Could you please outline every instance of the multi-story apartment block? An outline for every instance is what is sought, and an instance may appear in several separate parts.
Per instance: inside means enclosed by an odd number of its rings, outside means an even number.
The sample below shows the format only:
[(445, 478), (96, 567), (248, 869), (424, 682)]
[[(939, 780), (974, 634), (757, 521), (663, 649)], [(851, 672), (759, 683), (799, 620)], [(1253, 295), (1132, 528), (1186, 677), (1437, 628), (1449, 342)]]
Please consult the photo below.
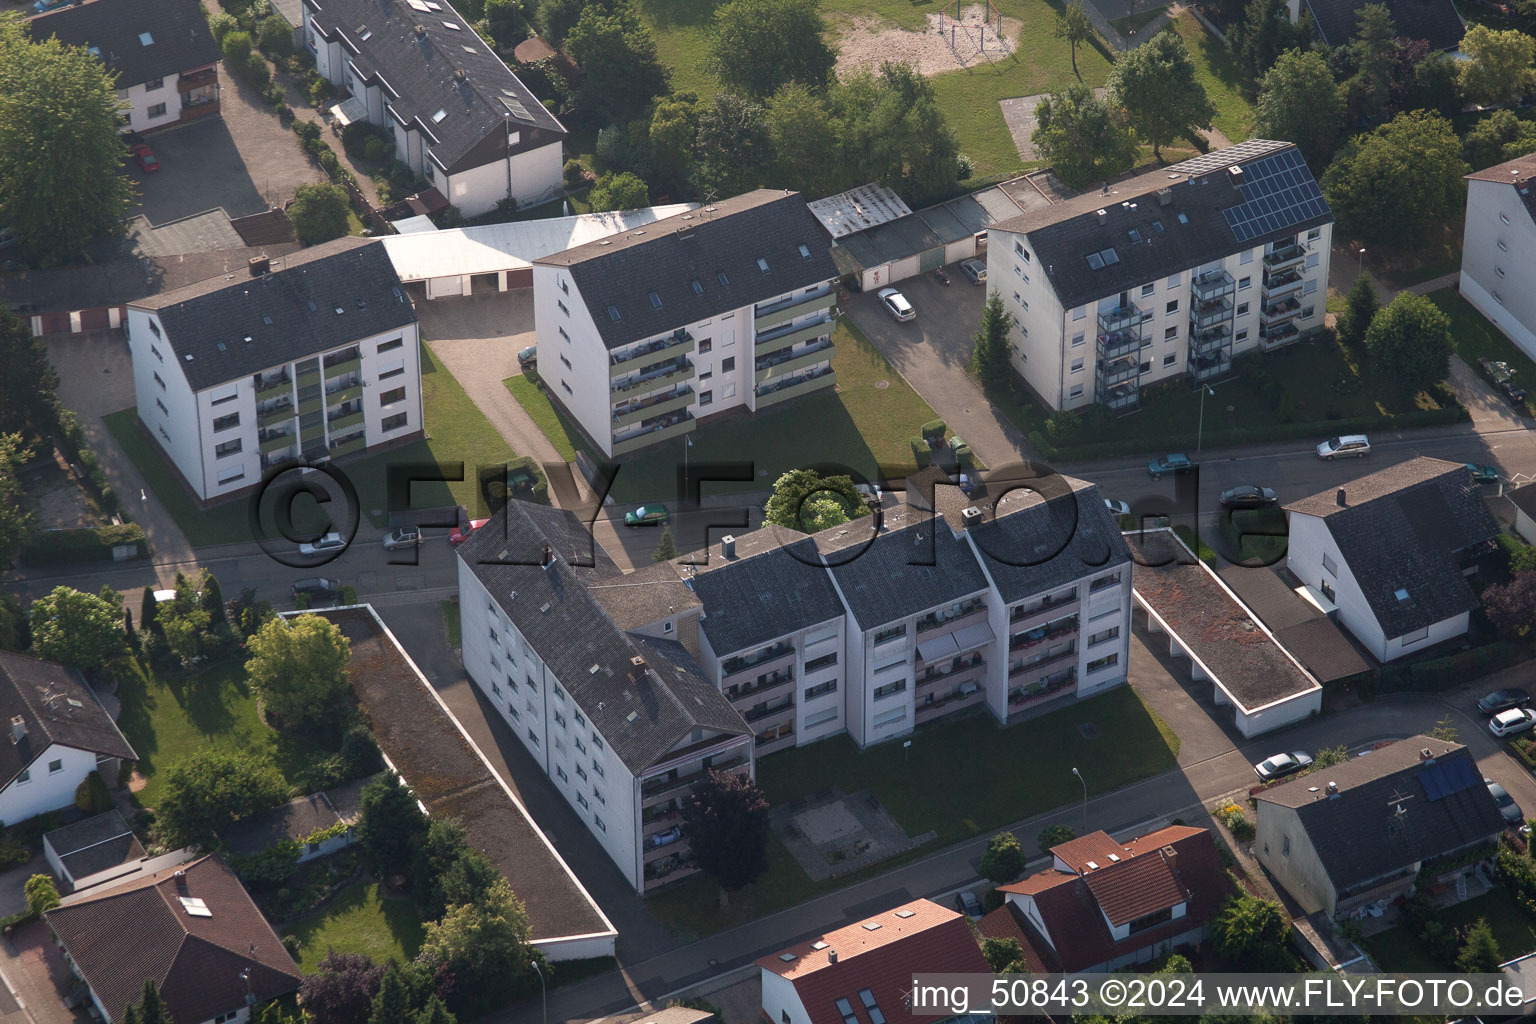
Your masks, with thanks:
[(1531, 154), (1469, 174), (1459, 292), (1530, 357), (1536, 360), (1536, 288), (1531, 287), (1531, 268), (1536, 265), (1536, 154)]
[(275, 260), (253, 260), (249, 276), (227, 275), (129, 303), (128, 328), (139, 419), (201, 501), (226, 497), (258, 483), (267, 469), (297, 459), (316, 461), (419, 435), (422, 423), (417, 317), (381, 245), (374, 241), (346, 237)]
[(603, 453), (612, 458), (692, 432), (707, 417), (742, 407), (753, 412), (832, 386), (837, 275), (823, 230), (798, 193), (758, 190), (536, 260), (533, 275), (539, 370), (550, 394)]
[(426, 178), (467, 217), (485, 213), (510, 196), (522, 207), (554, 198), (560, 193), (565, 128), (496, 55), (495, 51), (446, 0), (417, 0), (381, 4), (363, 0), (303, 0), (303, 36), (321, 74), (347, 97), (335, 110), (344, 121), (364, 120), (387, 129), (395, 137), (395, 157)]
[(659, 564), (629, 575), (621, 572), (572, 512), (513, 501), (457, 549), (463, 660), (465, 670), (635, 889), (642, 894), (696, 871), (679, 828), (681, 803), (707, 770), (754, 772), (752, 731), (695, 662), (699, 602), (670, 566)]
[(988, 254), (989, 285), (1001, 293), (1015, 322), (1010, 335), (1014, 366), (1045, 404), (1054, 409), (1074, 409), (1098, 402), (1118, 411), (1136, 408), (1145, 385), (1184, 374), (1203, 383), (1230, 373), (1235, 355), (1283, 346), (1323, 323), (1333, 217), (1299, 151), (1290, 143), (1255, 140), (1129, 179), (991, 226)]
[(217, 66), (221, 55), (197, 0), (159, 0), (151, 5), (132, 0), (94, 0), (88, 3), (65, 6), (30, 20), (29, 29), (33, 38), (40, 41), (55, 36), (62, 44), (82, 47), (101, 60), (114, 76), (121, 107), (122, 131), (144, 131), (220, 112)]

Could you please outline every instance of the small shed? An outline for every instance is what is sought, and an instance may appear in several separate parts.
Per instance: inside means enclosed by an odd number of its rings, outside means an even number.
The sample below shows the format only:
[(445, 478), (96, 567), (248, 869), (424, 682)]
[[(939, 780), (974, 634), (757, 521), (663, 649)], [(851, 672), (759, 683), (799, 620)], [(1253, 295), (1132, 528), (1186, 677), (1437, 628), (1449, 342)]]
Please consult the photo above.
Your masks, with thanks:
[(82, 879), (108, 872), (121, 866), (137, 864), (145, 855), (145, 850), (118, 811), (112, 810), (73, 823), (45, 834), (42, 841), (45, 859), (66, 893), (75, 890)]
[[(299, 863), (334, 853), (351, 845), (355, 840), (352, 828), (361, 818), (360, 797), (361, 789), (370, 779), (365, 779), (299, 798), (239, 823), (224, 833), (224, 840), (231, 854), (251, 857), (286, 839), (301, 844)], [(307, 841), (315, 832), (344, 825), (345, 831), (320, 841)]]
[(1525, 484), (1505, 494), (1515, 508), (1515, 518), (1513, 526), (1515, 533), (1528, 544), (1536, 545), (1536, 482)]

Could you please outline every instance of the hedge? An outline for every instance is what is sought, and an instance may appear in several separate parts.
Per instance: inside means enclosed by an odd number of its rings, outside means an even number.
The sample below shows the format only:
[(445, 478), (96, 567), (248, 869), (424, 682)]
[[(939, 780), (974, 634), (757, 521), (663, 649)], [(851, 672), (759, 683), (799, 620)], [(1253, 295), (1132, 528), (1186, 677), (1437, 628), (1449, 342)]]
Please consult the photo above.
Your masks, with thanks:
[(80, 529), (52, 530), (35, 536), (22, 552), (22, 561), (32, 565), (85, 563), (112, 560), (114, 546), (133, 544), (138, 548), (136, 557), (145, 557), (149, 552), (145, 533), (137, 523)]
[(1386, 664), (1378, 672), (1375, 688), (1377, 692), (1435, 692), (1452, 688), (1472, 679), (1524, 662), (1532, 657), (1531, 650), (1522, 645), (1501, 640), (1438, 658), (1402, 665)]
[(926, 422), (922, 425), (920, 432), (925, 439), (935, 440), (942, 440), (947, 430), (947, 425), (941, 418)]

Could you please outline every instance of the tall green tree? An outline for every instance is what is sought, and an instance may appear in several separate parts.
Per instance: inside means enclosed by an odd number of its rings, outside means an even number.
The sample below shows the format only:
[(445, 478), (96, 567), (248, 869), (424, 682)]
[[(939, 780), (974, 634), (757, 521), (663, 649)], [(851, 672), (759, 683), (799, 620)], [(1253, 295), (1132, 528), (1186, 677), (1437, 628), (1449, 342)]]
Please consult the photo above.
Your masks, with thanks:
[(1248, 893), (1229, 897), (1210, 926), (1214, 948), (1222, 958), (1237, 967), (1246, 971), (1284, 973), (1290, 971), (1296, 959), (1289, 949), (1291, 927), (1287, 916), (1279, 904)]
[(752, 883), (767, 870), (767, 846), (769, 833), (768, 804), (753, 780), (745, 774), (711, 771), (683, 798), (682, 829), (700, 869), (719, 884), (721, 906), (725, 905), (729, 893)]
[(675, 191), (684, 188), (690, 177), (693, 166), (693, 148), (697, 134), (699, 110), (697, 96), (691, 92), (681, 92), (657, 99), (648, 128), (648, 139), (652, 170), (661, 189)]
[(453, 1003), (458, 1006), (476, 1006), (481, 993), (526, 990), (533, 976), (532, 963), (543, 955), (531, 946), (529, 917), (521, 900), (515, 896), (505, 879), (498, 879), (477, 903), (451, 907), (439, 922), (428, 923), (417, 961), (430, 972), (446, 971), (454, 977)]
[(710, 103), (702, 106), (698, 118), (695, 143), (694, 183), (696, 193), (706, 199), (723, 198), (749, 191), (763, 183), (772, 165), (772, 152), (765, 109), (761, 104), (728, 92), (719, 92)]
[(206, 570), (202, 570), (193, 579), (177, 572), (174, 588), (174, 597), (157, 608), (156, 618), (168, 647), (181, 661), (183, 665), (192, 665), (211, 642), (206, 636), (210, 623), (210, 617), (203, 604), (200, 591)]
[(1459, 51), (1470, 58), (1460, 65), (1463, 96), (1470, 102), (1488, 105), (1509, 105), (1524, 94), (1536, 80), (1536, 71), (1531, 67), (1536, 55), (1536, 38), (1514, 29), (1494, 30), (1477, 23), (1468, 29), (1460, 44)]
[(119, 130), (120, 103), (114, 82), (115, 74), (83, 47), (64, 46), (55, 38), (33, 43), (18, 18), (0, 24), (0, 221), (15, 230), (31, 250), (47, 262), (56, 263), (76, 258), (94, 237), (120, 235), (131, 200), (131, 186), (121, 167), (125, 148)]
[(786, 187), (806, 193), (809, 199), (838, 191), (839, 175), (841, 121), (834, 113), (824, 95), (801, 83), (791, 82), (780, 88), (768, 102), (766, 122), (778, 179)]
[(1242, 16), (1233, 27), (1229, 35), (1230, 46), (1242, 66), (1255, 81), (1267, 72), (1282, 53), (1294, 48), (1306, 48), (1309, 42), (1304, 29), (1289, 22), (1285, 0), (1247, 0)]
[(1073, 840), (1076, 836), (1075, 830), (1072, 826), (1059, 824), (1042, 829), (1037, 838), (1037, 845), (1043, 854), (1049, 855), (1054, 847)]
[(1216, 110), (1198, 79), (1194, 64), (1181, 36), (1170, 24), (1147, 42), (1121, 53), (1116, 59), (1109, 76), (1108, 89), (1113, 102), (1125, 110), (1133, 130), (1153, 147), (1155, 157), (1161, 159), (1161, 147), (1181, 137), (1193, 140), (1199, 130), (1210, 128)]
[(267, 714), (288, 725), (335, 721), (351, 693), (348, 672), (350, 641), (332, 621), (321, 616), (305, 615), (290, 619), (272, 618), (246, 643), (250, 654), (246, 667), (247, 675)]
[(1344, 236), (1397, 245), (1411, 245), (1422, 240), (1428, 230), (1455, 218), (1462, 210), (1465, 194), (1464, 176), (1470, 171), (1462, 157), (1460, 141), (1450, 123), (1436, 114), (1421, 112), (1402, 113), (1375, 131), (1346, 143), (1323, 176), (1322, 187)]
[(556, 48), (563, 47), (569, 33), (577, 23), (583, 11), (590, 7), (598, 7), (604, 12), (611, 12), (617, 0), (539, 0), (534, 7), (533, 21), (543, 39)]
[(850, 476), (843, 474), (825, 476), (813, 469), (802, 468), (784, 472), (774, 483), (773, 492), (764, 507), (764, 523), (808, 533), (814, 532), (815, 520), (828, 514), (825, 510), (818, 512), (811, 507), (815, 498), (824, 497), (835, 502), (844, 516), (844, 521), (870, 514), (869, 509)]
[(411, 1004), (412, 987), (407, 981), (399, 964), (392, 960), (385, 968), (378, 991), (371, 1005), (368, 1024), (399, 1024), (410, 1020), (414, 1009)]
[(301, 184), (295, 191), (294, 197), (287, 210), (298, 240), (305, 245), (314, 245), (345, 236), (349, 230), (349, 204), (347, 196), (340, 186), (327, 182)]
[(1079, 44), (1091, 42), (1094, 35), (1094, 28), (1081, 0), (1072, 0), (1057, 13), (1054, 29), (1055, 38), (1067, 40), (1069, 44), (1073, 72), (1078, 81), (1083, 81), (1076, 62), (1076, 51)]
[(625, 0), (606, 11), (600, 3), (586, 6), (566, 38), (565, 51), (581, 68), (580, 104), (587, 109), (603, 113), (615, 120), (627, 122), (641, 114), (656, 96), (666, 92), (668, 73), (658, 59), (655, 39), (632, 2)]
[(23, 443), (21, 434), (4, 432), (0, 437), (0, 570), (8, 568), (30, 539), (35, 522), (35, 516), (28, 499), (27, 490), (16, 476), (20, 465), (28, 456), (29, 450)]
[(1065, 90), (1050, 93), (1036, 107), (1037, 126), (1030, 138), (1039, 156), (1048, 162), (1065, 184), (1080, 188), (1118, 174), (1132, 166), (1137, 150), (1135, 139), (1122, 114), (1083, 85), (1074, 83)]
[(669, 525), (662, 530), (658, 538), (658, 543), (651, 556), (653, 562), (662, 562), (677, 557), (677, 548), (674, 536)]
[(1357, 11), (1357, 31), (1348, 44), (1348, 52), (1356, 70), (1348, 85), (1351, 111), (1374, 120), (1380, 120), (1388, 110), (1391, 99), (1393, 79), (1398, 61), (1398, 47), (1395, 28), (1388, 6), (1381, 3), (1368, 3)]
[(1536, 629), (1536, 571), (1515, 572), (1507, 583), (1491, 585), (1485, 588), (1481, 596), (1483, 608), (1497, 633), (1508, 641), (1528, 640)]
[(985, 389), (1004, 389), (1010, 384), (1012, 377), (1009, 336), (1013, 321), (1004, 306), (1001, 293), (994, 288), (988, 296), (976, 331), (973, 335), (970, 368)]
[(27, 908), (32, 914), (40, 916), (45, 912), (60, 906), (60, 897), (52, 877), (47, 874), (34, 874), (28, 878), (24, 885), (24, 895)]
[(640, 177), (629, 171), (617, 172), (608, 172), (600, 176), (589, 193), (589, 202), (593, 212), (642, 209), (650, 204), (648, 185)]
[(152, 979), (146, 979), (143, 985), (139, 1002), (125, 1008), (124, 1024), (175, 1024), (168, 1010), (165, 1006), (157, 987)]
[(156, 809), (155, 827), (160, 839), (169, 847), (192, 846), (211, 847), (228, 826), (278, 804), (286, 795), (285, 783), (272, 763), (243, 752), (200, 747), (176, 759), (165, 768), (162, 793)]
[(868, 135), (880, 180), (901, 194), (910, 203), (924, 204), (953, 189), (959, 170), (957, 137), (948, 125), (931, 81), (907, 63), (882, 63), (876, 83), (876, 102), (869, 112)]
[[(29, 326), (7, 308), (0, 308), (0, 364), (6, 371), (0, 378), (0, 434), (16, 433), (29, 443), (49, 433), (57, 424), (57, 375), (48, 357), (46, 340), (33, 336)], [(0, 139), (5, 130), (0, 126)]]
[(41, 658), (55, 661), (84, 672), (97, 670), (124, 651), (126, 644), (120, 625), (120, 610), (98, 596), (82, 592), (66, 586), (57, 586), (47, 595), (36, 600), (30, 608), (30, 622), (34, 651)]
[(1449, 373), (1449, 361), (1453, 350), (1449, 318), (1427, 297), (1402, 291), (1392, 302), (1376, 314), (1365, 333), (1365, 343), (1379, 377), (1392, 381), (1408, 397), (1444, 382)]
[(0, 592), (0, 650), (18, 652), (24, 652), (30, 644), (30, 636), (26, 613), (19, 598), (14, 594), (7, 592)]
[(1456, 970), (1466, 973), (1497, 974), (1503, 961), (1498, 942), (1486, 917), (1479, 917), (1468, 930), (1465, 941), (1456, 959)]
[(1491, 113), (1467, 132), (1463, 142), (1463, 154), (1471, 170), (1481, 170), (1502, 162), (1520, 157), (1536, 151), (1536, 122), (1522, 120), (1513, 111), (1502, 109)]
[(818, 89), (826, 87), (832, 76), (837, 56), (825, 40), (828, 29), (820, 11), (820, 0), (730, 0), (716, 8), (710, 28), (710, 48), (706, 64), (728, 90), (763, 101), (789, 82), (796, 82)]
[(1311, 166), (1321, 169), (1331, 157), (1343, 132), (1345, 120), (1345, 100), (1323, 56), (1315, 51), (1290, 50), (1282, 53), (1261, 79), (1255, 113), (1255, 132), (1259, 137), (1293, 141)]
[(428, 998), (426, 1005), (417, 1014), (414, 1024), (456, 1024), (456, 1019), (443, 1002), (434, 994)]
[(1380, 307), (1373, 284), (1368, 274), (1360, 273), (1347, 296), (1346, 309), (1337, 316), (1337, 333), (1340, 341), (1352, 345), (1362, 343), (1368, 330)]
[(1010, 831), (996, 833), (989, 841), (980, 862), (981, 875), (995, 883), (1001, 884), (1013, 881), (1023, 872), (1026, 864), (1026, 856), (1016, 835)]
[(426, 837), (428, 823), (411, 791), (393, 776), (384, 776), (374, 780), (364, 787), (360, 795), (361, 819), (356, 829), (359, 845), (382, 872), (391, 873), (405, 871), (414, 864), (417, 850)]
[(1024, 952), (1017, 938), (985, 938), (982, 943), (982, 954), (994, 974), (1026, 973)]

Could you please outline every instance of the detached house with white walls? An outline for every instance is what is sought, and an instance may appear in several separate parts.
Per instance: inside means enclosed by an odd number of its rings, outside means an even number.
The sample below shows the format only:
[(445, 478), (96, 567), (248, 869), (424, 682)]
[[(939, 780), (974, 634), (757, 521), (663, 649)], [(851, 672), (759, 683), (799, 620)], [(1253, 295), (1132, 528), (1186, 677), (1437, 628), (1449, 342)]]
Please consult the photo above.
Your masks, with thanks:
[(1467, 633), (1470, 612), (1480, 604), (1475, 588), (1482, 558), (1496, 551), (1499, 529), (1464, 465), (1420, 456), (1285, 506), (1289, 519), (1287, 567), (1305, 586), (1305, 595), (1349, 630), (1379, 661), (1387, 662)]
[(1469, 174), (1462, 263), (1459, 284), (1459, 293), (1531, 358), (1536, 360), (1536, 297), (1531, 268), (1536, 266), (1536, 154), (1531, 154)]
[(34, 41), (56, 37), (62, 44), (84, 48), (102, 61), (115, 78), (115, 87), (124, 106), (120, 114), (123, 132), (141, 132), (219, 113), (220, 90), (217, 69), (221, 54), (197, 0), (92, 0), (86, 3), (63, 7), (31, 19), (27, 26)]
[(417, 437), (423, 430), (417, 316), (379, 242), (350, 236), (275, 259), (258, 258), (244, 271), (129, 302), (127, 328), (133, 364), (138, 418), (201, 501), (222, 499), (258, 484), (268, 469), (295, 460), (319, 461)]
[(59, 664), (0, 650), (0, 713), (5, 731), (0, 750), (0, 817), (8, 826), (46, 812), (72, 806), (76, 789), (92, 771), (99, 771), (110, 786), (115, 784), (122, 759), (137, 760), (137, 755), (102, 704), (77, 672)]
[(565, 129), (476, 32), (467, 19), (446, 2), (435, 0), (302, 0), (303, 37), (321, 75), (340, 90), (343, 98), (331, 111), (344, 124), (362, 120), (384, 128), (395, 138), (395, 157), (423, 176), (467, 218), (485, 213), (510, 196), (520, 206), (532, 206), (560, 195)]
[(736, 409), (758, 412), (835, 385), (832, 333), (837, 323), (837, 275), (824, 230), (798, 193), (760, 189), (535, 260), (533, 278), (539, 373), (550, 395), (605, 456), (616, 457), (690, 433), (713, 416)]
[(987, 256), (989, 288), (999, 290), (1014, 321), (1010, 334), (1013, 367), (1051, 409), (1078, 409), (1095, 403), (1126, 412), (1139, 407), (1141, 387), (1183, 375), (1204, 383), (1231, 373), (1237, 355), (1280, 347), (1323, 325), (1333, 216), (1300, 153), (1291, 143), (1254, 139), (1230, 148), (1137, 175), (1074, 198), (1020, 214), (991, 226)]

